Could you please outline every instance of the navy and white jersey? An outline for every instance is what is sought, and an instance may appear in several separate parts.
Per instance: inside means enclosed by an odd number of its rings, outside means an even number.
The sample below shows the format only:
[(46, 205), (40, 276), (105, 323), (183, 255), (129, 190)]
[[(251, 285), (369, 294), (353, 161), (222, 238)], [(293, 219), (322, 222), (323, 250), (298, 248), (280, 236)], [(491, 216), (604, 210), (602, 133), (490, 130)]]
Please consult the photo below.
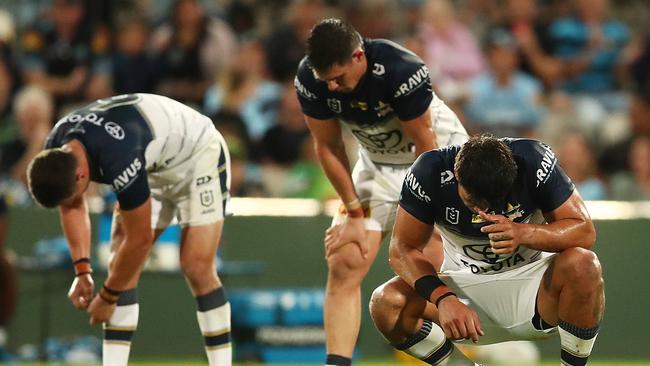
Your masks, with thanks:
[[(453, 173), (455, 158), (461, 146), (450, 146), (445, 148), (430, 151), (422, 154), (410, 168), (403, 183), (400, 199), (400, 206), (416, 218), (424, 223), (437, 226), (441, 233), (445, 256), (443, 269), (453, 269), (470, 268), (473, 273), (480, 274), (501, 273), (541, 259), (544, 253), (521, 245), (514, 254), (498, 255), (492, 252), (488, 236), (480, 231), (481, 227), (489, 224), (465, 206), (458, 193), (458, 184)], [(490, 212), (503, 215), (518, 223), (543, 224), (545, 220), (542, 214), (555, 210), (569, 198), (575, 186), (561, 168), (551, 148), (537, 140), (502, 138), (511, 149), (517, 165), (517, 176), (512, 190), (506, 198), (505, 206)]]
[(210, 119), (196, 111), (178, 102), (163, 96), (148, 94), (128, 94), (100, 100), (75, 111), (58, 121), (47, 140), (45, 148), (56, 148), (73, 139), (77, 139), (84, 147), (89, 160), (91, 181), (111, 185), (116, 194), (121, 207), (127, 210), (140, 206), (150, 196), (150, 188), (172, 185), (185, 177), (183, 164), (190, 162), (196, 152), (206, 145), (217, 132)]
[(294, 82), (303, 113), (307, 116), (323, 120), (336, 118), (349, 128), (359, 142), (363, 152), (367, 153), (373, 162), (391, 164), (410, 164), (415, 160), (413, 140), (405, 136), (399, 121), (407, 121), (419, 117), (433, 104), (443, 104), (433, 93), (428, 68), (420, 58), (410, 51), (388, 40), (375, 40), (365, 39), (363, 45), (367, 60), (367, 71), (351, 94), (329, 91), (326, 82), (317, 79), (311, 66), (306, 58), (301, 61)]

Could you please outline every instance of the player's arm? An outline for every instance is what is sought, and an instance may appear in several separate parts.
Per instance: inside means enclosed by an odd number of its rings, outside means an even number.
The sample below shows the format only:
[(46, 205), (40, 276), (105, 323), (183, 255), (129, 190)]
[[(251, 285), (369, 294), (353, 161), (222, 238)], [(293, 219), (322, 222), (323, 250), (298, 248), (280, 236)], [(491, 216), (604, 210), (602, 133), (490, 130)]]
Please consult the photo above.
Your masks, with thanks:
[(420, 116), (410, 120), (401, 122), (402, 128), (406, 136), (410, 137), (415, 142), (415, 155), (416, 157), (422, 154), (423, 152), (437, 148), (436, 135), (432, 127), (431, 113), (428, 107)]
[(435, 267), (428, 261), (423, 252), (433, 232), (433, 226), (422, 222), (401, 207), (398, 207), (395, 223), (389, 249), (389, 262), (394, 271), (411, 286), (415, 289), (418, 294), (437, 306), (439, 311), (439, 321), (448, 339), (470, 339), (477, 343), (480, 336), (484, 335), (480, 325), (480, 321), (476, 312), (460, 302), (453, 292), (438, 278)]
[(122, 291), (133, 285), (133, 282), (139, 273), (146, 259), (153, 244), (153, 233), (151, 227), (151, 200), (149, 197), (144, 203), (137, 207), (129, 210), (121, 210), (122, 221), (121, 221), (124, 234), (124, 239), (115, 254), (108, 277), (105, 282), (105, 286), (111, 290)]
[[(581, 247), (590, 250), (595, 242), (596, 234), (593, 223), (582, 199), (576, 189), (570, 197), (556, 209), (544, 214), (548, 224), (519, 224), (513, 223), (500, 215), (484, 215), (489, 220), (496, 223), (485, 227), (481, 230), (489, 234), (493, 244), (494, 252), (498, 254), (505, 248), (517, 245), (522, 245), (533, 249), (550, 252), (559, 252), (572, 247)], [(500, 237), (511, 238), (500, 243)]]
[(322, 120), (313, 118), (305, 115), (305, 119), (314, 140), (315, 150), (318, 158), (329, 180), (344, 203), (348, 203), (353, 202), (358, 199), (350, 173), (350, 167), (341, 133), (341, 128), (339, 123), (334, 119)]
[(63, 230), (66, 237), (71, 257), (75, 265), (75, 278), (69, 290), (67, 295), (73, 306), (78, 309), (85, 309), (92, 298), (94, 287), (94, 283), (91, 275), (92, 271), (90, 267), (90, 247), (91, 225), (86, 202), (82, 194), (65, 201), (59, 206), (60, 218)]

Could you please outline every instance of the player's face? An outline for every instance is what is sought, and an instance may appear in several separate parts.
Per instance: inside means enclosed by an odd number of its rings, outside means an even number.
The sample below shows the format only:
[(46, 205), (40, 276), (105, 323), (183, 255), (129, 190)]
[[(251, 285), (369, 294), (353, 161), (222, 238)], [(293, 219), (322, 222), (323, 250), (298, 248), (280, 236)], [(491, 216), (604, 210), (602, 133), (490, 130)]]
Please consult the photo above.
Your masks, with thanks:
[(366, 61), (364, 52), (360, 49), (359, 49), (353, 53), (351, 59), (344, 63), (338, 63), (329, 68), (328, 70), (317, 72), (317, 78), (326, 82), (330, 91), (342, 93), (350, 93), (354, 90), (365, 73), (366, 69)]
[(459, 184), (458, 187), (458, 193), (465, 206), (469, 208), (472, 212), (477, 213), (480, 211), (486, 211), (488, 207), (483, 207), (474, 202), (473, 201), (470, 196), (468, 192)]

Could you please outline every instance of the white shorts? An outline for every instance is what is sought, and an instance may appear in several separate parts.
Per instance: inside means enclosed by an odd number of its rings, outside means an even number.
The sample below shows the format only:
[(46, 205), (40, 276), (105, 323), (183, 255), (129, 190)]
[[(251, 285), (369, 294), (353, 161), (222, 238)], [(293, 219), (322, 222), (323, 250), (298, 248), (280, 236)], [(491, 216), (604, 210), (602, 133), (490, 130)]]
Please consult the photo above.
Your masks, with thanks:
[[(173, 170), (183, 170), (184, 179), (177, 183), (159, 187), (155, 186), (155, 178), (150, 175), (152, 203), (152, 228), (157, 229), (163, 229), (170, 225), (175, 218), (182, 227), (191, 226), (198, 226), (213, 223), (224, 219), (225, 206), (229, 198), (230, 180), (230, 158), (226, 143), (218, 132), (213, 140), (196, 153), (194, 158)], [(166, 174), (172, 174), (176, 172), (167, 172)]]
[[(378, 164), (373, 162), (363, 149), (359, 149), (359, 158), (352, 172), (352, 178), (356, 192), (366, 212), (365, 226), (367, 230), (388, 232), (392, 229), (399, 200), (402, 184), (410, 164), (404, 165), (398, 165)], [(468, 140), (468, 136), (464, 128), (454, 112), (443, 103), (431, 107), (432, 122), (437, 141), (439, 147), (462, 144)], [(346, 215), (342, 208), (334, 217), (331, 225), (336, 225), (345, 221)]]
[[(549, 255), (528, 265), (498, 274), (484, 275), (473, 274), (469, 268), (458, 270), (442, 271), (439, 275), (442, 281), (456, 293), (460, 300), (477, 312), (485, 335), (480, 338), (479, 344), (487, 344), (517, 340), (528, 340), (548, 338), (556, 333), (556, 328), (544, 330), (539, 330), (534, 327), (532, 321), (535, 313), (537, 294), (542, 278), (554, 255)], [(470, 341), (459, 341), (463, 343), (474, 344)]]

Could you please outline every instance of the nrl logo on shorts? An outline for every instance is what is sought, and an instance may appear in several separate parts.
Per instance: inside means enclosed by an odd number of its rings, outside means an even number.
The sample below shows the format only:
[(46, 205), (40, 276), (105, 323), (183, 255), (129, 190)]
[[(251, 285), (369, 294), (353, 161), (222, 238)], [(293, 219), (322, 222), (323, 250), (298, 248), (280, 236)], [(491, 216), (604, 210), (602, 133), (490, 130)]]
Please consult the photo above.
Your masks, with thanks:
[(333, 112), (341, 114), (340, 113), (342, 112), (341, 101), (337, 99), (333, 98), (328, 98), (326, 101), (328, 106)]
[(214, 202), (214, 197), (213, 192), (212, 190), (208, 190), (200, 193), (200, 202), (202, 206), (207, 207), (211, 206)]

